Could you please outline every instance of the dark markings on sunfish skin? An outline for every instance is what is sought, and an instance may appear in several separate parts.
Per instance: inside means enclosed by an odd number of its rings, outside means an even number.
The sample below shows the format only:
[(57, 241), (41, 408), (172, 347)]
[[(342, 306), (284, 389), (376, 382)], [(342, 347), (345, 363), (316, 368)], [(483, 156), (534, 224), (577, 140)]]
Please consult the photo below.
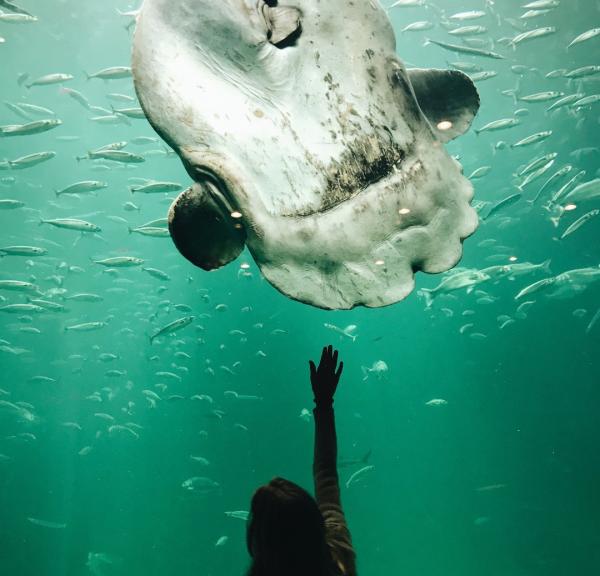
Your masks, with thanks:
[[(389, 175), (392, 171), (394, 166), (400, 165), (407, 153), (386, 134), (377, 133), (364, 138), (356, 139), (347, 146), (340, 158), (331, 162), (325, 169), (326, 185), (321, 197), (321, 202), (316, 212), (324, 212), (344, 202)], [(296, 212), (293, 216), (309, 216), (316, 211), (309, 208), (302, 211)]]

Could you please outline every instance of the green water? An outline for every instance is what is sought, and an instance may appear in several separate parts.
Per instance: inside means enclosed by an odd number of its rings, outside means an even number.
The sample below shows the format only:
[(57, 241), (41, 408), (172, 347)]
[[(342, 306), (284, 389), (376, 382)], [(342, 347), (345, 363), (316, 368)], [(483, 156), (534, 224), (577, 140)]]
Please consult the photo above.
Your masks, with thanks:
[[(374, 470), (341, 492), (363, 576), (553, 576), (595, 574), (600, 560), (599, 436), (598, 403), (600, 322), (587, 329), (600, 304), (598, 285), (567, 284), (561, 291), (543, 290), (515, 302), (518, 291), (549, 274), (541, 272), (496, 280), (437, 299), (429, 311), (415, 291), (407, 300), (386, 308), (328, 312), (290, 301), (265, 282), (248, 252), (222, 270), (206, 274), (182, 258), (169, 239), (129, 234), (123, 218), (135, 226), (164, 216), (174, 194), (130, 194), (131, 178), (152, 178), (190, 184), (178, 159), (159, 142), (125, 147), (130, 152), (147, 154), (145, 163), (135, 167), (74, 158), (108, 143), (155, 135), (145, 120), (103, 126), (89, 119), (96, 115), (60, 91), (60, 85), (19, 87), (18, 74), (70, 73), (76, 78), (64, 85), (82, 91), (91, 104), (108, 108), (138, 105), (107, 100), (107, 93), (134, 94), (131, 79), (86, 81), (85, 73), (129, 63), (131, 37), (117, 11), (137, 7), (117, 0), (21, 0), (40, 20), (26, 25), (0, 23), (0, 99), (50, 108), (64, 124), (44, 134), (0, 139), (0, 158), (14, 159), (34, 152), (55, 151), (55, 159), (25, 170), (0, 170), (0, 198), (24, 201), (23, 208), (0, 211), (0, 245), (35, 245), (49, 250), (46, 256), (0, 258), (0, 280), (33, 281), (51, 302), (65, 304), (65, 312), (1, 314), (0, 399), (22, 409), (17, 413), (4, 403), (0, 415), (0, 573), (9, 576), (153, 576), (214, 576), (242, 574), (248, 563), (244, 521), (226, 516), (224, 511), (247, 510), (254, 489), (277, 474), (311, 488), (312, 424), (299, 416), (311, 403), (307, 364), (327, 342), (337, 346), (346, 365), (336, 402), (341, 458), (359, 458), (370, 449)], [(398, 53), (409, 66), (448, 67), (448, 62), (471, 61), (499, 74), (477, 84), (483, 103), (475, 127), (528, 108), (519, 126), (503, 131), (464, 135), (449, 146), (469, 174), (481, 166), (492, 166), (490, 174), (474, 182), (483, 215), (498, 201), (516, 192), (514, 173), (530, 161), (553, 151), (558, 154), (554, 168), (526, 189), (523, 199), (482, 223), (476, 234), (466, 241), (462, 267), (482, 269), (498, 263), (551, 261), (552, 275), (599, 264), (600, 219), (594, 219), (563, 240), (557, 240), (568, 225), (599, 203), (581, 204), (555, 228), (541, 201), (532, 208), (527, 202), (557, 168), (570, 163), (589, 180), (599, 176), (598, 104), (546, 114), (549, 103), (516, 103), (501, 91), (517, 87), (516, 64), (538, 69), (520, 77), (520, 95), (552, 90), (598, 94), (600, 74), (577, 82), (544, 77), (549, 71), (600, 64), (598, 38), (564, 50), (573, 37), (600, 24), (598, 1), (563, 1), (557, 9), (527, 22), (528, 29), (555, 25), (557, 33), (511, 48), (497, 40), (519, 34), (508, 22), (525, 12), (515, 0), (496, 0), (493, 13), (479, 0), (437, 0), (435, 7), (395, 8), (390, 13), (398, 39)], [(426, 37), (460, 44), (440, 24), (440, 11), (488, 10), (485, 18), (457, 25), (486, 25), (487, 48), (504, 54), (506, 61), (459, 55), (423, 43)], [(169, 282), (156, 279), (137, 267), (110, 272), (89, 260), (134, 255), (171, 276)], [(103, 228), (97, 237), (38, 224), (40, 219), (80, 217)], [(93, 195), (55, 197), (54, 190), (82, 180), (104, 180), (109, 186)], [(192, 325), (151, 345), (148, 336), (169, 322), (189, 314), (196, 318)], [(220, 487), (206, 496), (185, 490), (181, 483), (194, 476), (208, 477)], [(540, 144), (522, 148), (496, 147), (548, 129), (554, 134)], [(323, 324), (357, 325), (355, 342), (328, 329)], [(436, 24), (432, 31), (399, 33), (407, 24), (425, 19)], [(2, 306), (28, 302), (26, 294), (2, 290)], [(64, 331), (66, 327), (89, 322), (108, 322), (93, 332)], [(381, 378), (361, 371), (380, 359), (390, 368)], [(419, 274), (417, 288), (433, 288), (444, 277)], [(97, 303), (64, 299), (76, 293), (95, 293), (104, 299)], [(26, 123), (2, 106), (0, 125)], [(258, 396), (261, 400), (235, 399), (229, 392)], [(339, 470), (344, 484), (356, 466)], [(240, 275), (240, 264), (249, 263), (251, 276)], [(125, 202), (134, 202), (140, 210), (125, 211)], [(118, 357), (103, 363), (99, 355), (109, 353)], [(445, 399), (446, 405), (426, 405), (432, 399)], [(517, 311), (523, 300), (534, 304)]]

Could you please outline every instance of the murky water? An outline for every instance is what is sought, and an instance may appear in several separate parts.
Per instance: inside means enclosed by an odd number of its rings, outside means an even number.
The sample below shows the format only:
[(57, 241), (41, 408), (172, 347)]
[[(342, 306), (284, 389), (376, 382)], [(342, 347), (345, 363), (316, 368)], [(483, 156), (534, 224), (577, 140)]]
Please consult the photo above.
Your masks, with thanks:
[[(186, 262), (168, 238), (128, 231), (164, 216), (176, 192), (131, 193), (145, 179), (190, 185), (180, 162), (144, 121), (111, 110), (137, 107), (131, 79), (86, 79), (86, 73), (129, 64), (133, 18), (118, 14), (137, 8), (122, 1), (24, 0), (17, 3), (39, 18), (33, 23), (0, 22), (0, 90), (2, 102), (47, 108), (2, 106), (1, 127), (57, 118), (63, 123), (43, 133), (1, 138), (0, 171), (0, 247), (38, 247), (43, 252), (0, 257), (0, 278), (33, 284), (0, 287), (0, 571), (8, 575), (241, 575), (248, 564), (244, 521), (224, 513), (248, 509), (253, 489), (278, 474), (311, 488), (312, 424), (300, 415), (312, 403), (307, 362), (329, 341), (338, 347), (346, 365), (336, 403), (341, 459), (359, 459), (371, 450), (368, 462), (376, 467), (342, 492), (362, 575), (529, 576), (591, 574), (600, 559), (598, 479), (599, 286), (598, 281), (600, 219), (596, 214), (569, 231), (577, 219), (600, 207), (600, 200), (569, 200), (570, 189), (599, 177), (598, 103), (586, 97), (600, 93), (600, 73), (592, 68), (568, 78), (571, 71), (599, 64), (599, 37), (567, 47), (576, 37), (600, 24), (599, 2), (578, 0), (523, 18), (525, 1), (440, 0), (420, 6), (390, 8), (399, 54), (409, 67), (470, 67), (469, 74), (496, 72), (477, 77), (482, 106), (473, 128), (480, 130), (495, 120), (517, 118), (514, 126), (468, 133), (448, 146), (474, 180), (481, 227), (466, 243), (461, 268), (489, 271), (490, 278), (479, 284), (436, 296), (430, 309), (416, 290), (407, 300), (386, 308), (328, 312), (290, 301), (265, 282), (248, 252), (223, 269), (208, 274)], [(128, 142), (123, 150), (143, 157), (144, 163), (127, 164), (87, 157), (89, 152), (115, 142)], [(426, 38), (500, 53), (504, 60), (455, 53), (435, 44), (424, 45)], [(101, 228), (95, 235), (40, 222), (67, 218), (81, 219)], [(75, 195), (54, 193), (80, 181), (98, 181), (108, 186)], [(161, 327), (190, 315), (195, 321), (175, 333), (150, 339)], [(36, 79), (55, 72), (74, 76), (70, 81), (26, 88)], [(418, 275), (417, 289), (433, 289), (447, 276)], [(28, 168), (18, 158), (51, 151), (55, 156)], [(524, 31), (556, 28), (533, 39), (508, 43)], [(116, 257), (138, 257), (144, 264), (120, 268), (124, 261), (93, 262)], [(476, 9), (486, 13), (479, 19), (461, 20), (449, 16)], [(531, 135), (552, 131), (537, 144), (511, 146)], [(572, 166), (546, 186), (536, 203), (530, 202), (550, 178), (564, 166)], [(566, 95), (582, 94), (556, 110), (546, 110)], [(210, 478), (190, 491), (182, 483), (193, 477)], [(465, 26), (483, 26), (462, 36), (447, 31)], [(556, 198), (559, 189), (583, 170), (585, 174)], [(358, 467), (340, 468), (343, 484)], [(526, 263), (546, 264), (540, 268), (514, 267)]]

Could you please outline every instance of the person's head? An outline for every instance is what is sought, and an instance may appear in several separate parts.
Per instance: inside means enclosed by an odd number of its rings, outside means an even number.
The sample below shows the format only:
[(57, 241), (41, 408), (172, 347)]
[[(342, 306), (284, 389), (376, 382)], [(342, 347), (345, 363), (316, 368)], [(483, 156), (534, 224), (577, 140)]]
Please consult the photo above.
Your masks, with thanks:
[(326, 540), (324, 521), (316, 502), (310, 494), (296, 484), (281, 478), (274, 478), (271, 482), (257, 489), (252, 500), (247, 533), (247, 545), (252, 561), (249, 576), (292, 575), (331, 576), (333, 563)]

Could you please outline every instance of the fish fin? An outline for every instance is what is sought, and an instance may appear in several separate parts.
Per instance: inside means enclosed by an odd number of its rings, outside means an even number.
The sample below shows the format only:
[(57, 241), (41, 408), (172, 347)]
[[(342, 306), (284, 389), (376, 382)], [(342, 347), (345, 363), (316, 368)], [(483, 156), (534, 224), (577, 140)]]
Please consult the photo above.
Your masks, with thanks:
[(542, 269), (545, 273), (550, 274), (552, 274), (552, 272), (550, 268), (551, 260), (550, 258), (548, 259), (542, 263)]
[(207, 270), (219, 268), (237, 258), (244, 248), (246, 240), (246, 233), (241, 223), (232, 218), (232, 207), (214, 182), (207, 180), (193, 184), (191, 188), (179, 194), (169, 210), (169, 230), (174, 243), (181, 254), (197, 266)]
[[(465, 133), (469, 128), (480, 107), (480, 98), (474, 83), (467, 75), (457, 70), (417, 69), (406, 70), (420, 108), (431, 124), (434, 132), (442, 142), (447, 142)], [(442, 122), (450, 122), (450, 127), (444, 130), (436, 128)]]
[(426, 309), (430, 309), (433, 303), (433, 301), (432, 290), (422, 288), (419, 292), (419, 294), (423, 296), (425, 298), (426, 304)]
[(370, 448), (361, 459), (361, 463), (367, 464), (369, 460), (372, 453), (372, 451)]

